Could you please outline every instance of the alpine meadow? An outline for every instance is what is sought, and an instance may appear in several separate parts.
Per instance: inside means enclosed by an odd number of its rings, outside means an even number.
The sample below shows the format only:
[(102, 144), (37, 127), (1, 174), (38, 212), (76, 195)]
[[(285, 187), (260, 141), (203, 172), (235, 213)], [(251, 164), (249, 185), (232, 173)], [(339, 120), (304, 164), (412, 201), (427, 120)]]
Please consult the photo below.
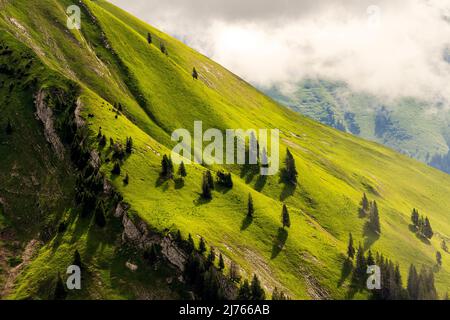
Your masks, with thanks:
[[(179, 41), (104, 0), (0, 0), (0, 299), (135, 300), (247, 300), (446, 299), (450, 286), (450, 175), (384, 146), (322, 124), (282, 105), (223, 67)], [(176, 162), (171, 151), (178, 143), (171, 134), (182, 127), (194, 135), (195, 123), (200, 121), (205, 131), (214, 128), (226, 135), (227, 130), (279, 130), (279, 141), (271, 140), (265, 149), (258, 140), (258, 162), (244, 164), (195, 162), (182, 157)], [(279, 171), (271, 175), (261, 174), (266, 156), (270, 159), (275, 149), (279, 152)], [(68, 288), (68, 266), (78, 266), (81, 273), (81, 288)], [(75, 5), (80, 11), (80, 26), (68, 28), (69, 8)], [(370, 287), (372, 272), (381, 272), (380, 286)], [(244, 141), (245, 154), (250, 157), (250, 141)], [(210, 144), (203, 139), (203, 151)]]

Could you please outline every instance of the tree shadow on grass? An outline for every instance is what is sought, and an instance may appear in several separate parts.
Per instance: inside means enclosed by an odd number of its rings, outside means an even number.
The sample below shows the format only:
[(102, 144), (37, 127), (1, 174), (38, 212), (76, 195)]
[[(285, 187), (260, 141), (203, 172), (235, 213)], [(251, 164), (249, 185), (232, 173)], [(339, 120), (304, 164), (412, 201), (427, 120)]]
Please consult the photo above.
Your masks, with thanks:
[(243, 219), (240, 230), (243, 231), (247, 229), (252, 223), (253, 221), (253, 217), (246, 215), (247, 216)]
[(167, 191), (169, 186), (169, 183), (170, 179), (168, 178), (159, 176), (155, 183), (155, 187), (158, 188), (162, 186), (162, 190), (165, 191)]
[(242, 165), (240, 173), (240, 178), (245, 180), (246, 184), (252, 183), (251, 182), (258, 173), (259, 171), (260, 170), (258, 165), (255, 165), (246, 164)]
[(294, 194), (297, 187), (297, 183), (293, 183), (287, 179), (287, 175), (285, 169), (282, 169), (280, 173), (280, 176), (279, 183), (283, 183), (284, 186), (282, 191), (280, 195), (280, 201), (283, 201)]
[(369, 250), (374, 243), (380, 238), (380, 235), (377, 233), (371, 230), (369, 222), (366, 222), (364, 226), (363, 232), (364, 236), (364, 243), (363, 247), (365, 251)]
[(265, 175), (259, 175), (256, 181), (254, 188), (256, 191), (261, 192), (265, 185), (267, 181), (267, 176)]
[(272, 259), (276, 258), (278, 255), (282, 250), (287, 240), (288, 235), (288, 231), (283, 228), (280, 227), (278, 230), (276, 237), (273, 244), (271, 258)]
[(184, 187), (185, 183), (183, 178), (178, 178), (174, 180), (175, 185), (175, 189), (180, 189)]
[(341, 269), (341, 275), (340, 279), (338, 283), (338, 287), (341, 287), (346, 280), (350, 275), (353, 269), (353, 264), (352, 262), (348, 257), (344, 262)]
[(192, 202), (197, 206), (200, 206), (211, 202), (212, 200), (212, 198), (208, 199), (203, 197), (202, 194), (203, 193), (197, 192), (198, 196), (198, 198)]

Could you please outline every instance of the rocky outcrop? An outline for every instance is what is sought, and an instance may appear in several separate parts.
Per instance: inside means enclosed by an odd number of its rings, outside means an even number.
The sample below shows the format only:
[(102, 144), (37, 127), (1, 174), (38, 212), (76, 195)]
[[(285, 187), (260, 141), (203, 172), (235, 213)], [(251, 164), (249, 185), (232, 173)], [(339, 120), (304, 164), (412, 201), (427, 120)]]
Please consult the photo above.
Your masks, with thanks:
[(173, 266), (181, 272), (183, 272), (187, 257), (184, 251), (180, 249), (170, 235), (165, 236), (150, 230), (145, 222), (138, 217), (130, 218), (127, 211), (128, 207), (123, 203), (119, 203), (116, 208), (114, 216), (122, 219), (122, 224), (124, 229), (122, 235), (122, 241), (132, 244), (143, 250), (149, 249), (154, 244), (161, 246), (161, 252), (164, 258)]
[(45, 101), (47, 94), (45, 90), (40, 90), (35, 97), (36, 115), (39, 120), (43, 123), (44, 127), (44, 134), (46, 139), (51, 145), (57, 156), (60, 160), (64, 160), (64, 147), (60, 139), (55, 130), (54, 123), (53, 111), (46, 105)]

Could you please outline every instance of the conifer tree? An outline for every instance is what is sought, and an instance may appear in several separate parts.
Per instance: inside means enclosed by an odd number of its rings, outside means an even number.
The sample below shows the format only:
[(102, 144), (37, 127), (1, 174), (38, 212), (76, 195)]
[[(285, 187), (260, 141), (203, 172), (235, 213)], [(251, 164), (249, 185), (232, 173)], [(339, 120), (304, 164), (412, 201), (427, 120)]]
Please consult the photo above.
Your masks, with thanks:
[(350, 233), (349, 236), (349, 241), (347, 250), (347, 254), (349, 259), (353, 259), (355, 255), (355, 250), (353, 240), (352, 233)]
[(203, 175), (202, 184), (202, 197), (205, 199), (210, 199), (212, 198), (212, 194), (210, 184), (208, 180), (208, 177), (206, 173)]
[(282, 291), (280, 291), (276, 286), (272, 294), (272, 300), (290, 300), (290, 298)]
[(129, 183), (129, 176), (127, 172), (123, 180), (124, 185), (128, 185)]
[(5, 132), (7, 135), (11, 135), (13, 132), (13, 128), (12, 123), (10, 119), (8, 119), (7, 124), (5, 130)]
[(199, 250), (200, 254), (202, 254), (206, 252), (206, 245), (203, 237), (201, 237), (200, 240), (199, 246)]
[(441, 266), (442, 264), (442, 255), (440, 251), (437, 251), (436, 254), (436, 261), (438, 266)]
[(97, 206), (95, 213), (95, 222), (98, 227), (102, 228), (106, 226), (105, 211), (103, 203), (101, 200)]
[(197, 80), (198, 78), (198, 73), (195, 67), (194, 67), (192, 72), (192, 76), (194, 80)]
[(115, 162), (112, 170), (111, 173), (115, 175), (120, 175), (121, 171), (121, 168), (119, 162)]
[(359, 283), (363, 280), (366, 273), (367, 266), (363, 248), (362, 247), (360, 243), (358, 249), (356, 256), (356, 262), (354, 272), (354, 276)]
[(214, 182), (211, 171), (209, 169), (207, 172), (206, 170), (205, 176), (206, 174), (206, 179), (210, 189), (213, 190), (214, 190)]
[(126, 153), (131, 154), (132, 152), (133, 146), (133, 142), (132, 137), (127, 137), (126, 142)]
[(238, 300), (248, 301), (252, 299), (252, 295), (250, 285), (247, 279), (245, 279), (241, 286), (240, 286), (237, 299)]
[(104, 135), (102, 135), (99, 140), (99, 146), (102, 147), (106, 146), (106, 136)]
[(409, 270), (407, 284), (407, 291), (410, 299), (413, 300), (417, 300), (418, 298), (418, 286), (419, 278), (416, 267), (412, 264), (411, 263)]
[(251, 296), (252, 300), (256, 300), (260, 301), (261, 300), (265, 300), (265, 292), (261, 285), (261, 283), (255, 273), (254, 275), (251, 284)]
[(297, 178), (298, 174), (296, 169), (295, 160), (289, 149), (287, 149), (286, 157), (285, 162), (285, 170), (287, 182), (294, 184), (298, 183), (297, 182)]
[(179, 244), (181, 244), (183, 242), (183, 238), (181, 234), (181, 231), (179, 230), (177, 230), (177, 232), (175, 236), (175, 241)]
[(161, 172), (161, 177), (165, 178), (166, 179), (172, 179), (173, 177), (174, 168), (172, 160), (166, 155), (164, 155), (161, 164), (162, 169)]
[(147, 35), (147, 38), (148, 44), (152, 44), (152, 36), (149, 32)]
[(448, 248), (445, 240), (442, 240), (441, 246), (443, 251), (446, 252), (448, 252)]
[(249, 192), (248, 200), (247, 211), (247, 215), (249, 218), (253, 218), (254, 213), (254, 209), (253, 200), (251, 195)]
[(369, 219), (369, 225), (372, 231), (379, 234), (381, 233), (381, 229), (380, 224), (378, 207), (376, 201), (373, 201), (371, 208)]
[(222, 271), (225, 267), (225, 265), (222, 253), (220, 253), (219, 258), (219, 264), (218, 262), (219, 270)]
[(290, 216), (286, 205), (284, 204), (283, 203), (282, 216), (282, 222), (283, 228), (287, 227), (290, 228), (291, 224), (290, 220)]
[(411, 215), (411, 220), (414, 227), (415, 225), (416, 229), (419, 225), (419, 214), (418, 210), (414, 208)]
[(60, 273), (58, 273), (55, 290), (54, 293), (54, 300), (65, 300), (67, 296), (67, 292), (66, 292), (64, 284), (61, 277)]
[(210, 251), (207, 258), (207, 262), (209, 266), (213, 266), (215, 261), (216, 257), (215, 251), (213, 247), (212, 248), (211, 246)]
[(434, 233), (433, 231), (429, 220), (427, 216), (424, 221), (423, 232), (423, 234), (426, 238), (431, 239), (433, 237)]
[(363, 196), (361, 203), (363, 210), (367, 212), (370, 208), (370, 204), (368, 199), (366, 193), (364, 193)]
[(184, 162), (181, 162), (181, 163), (178, 170), (178, 175), (184, 178), (185, 176), (186, 178), (187, 174)]
[(74, 255), (73, 261), (72, 264), (78, 266), (81, 270), (82, 266), (81, 256), (78, 250), (75, 250)]
[(187, 243), (187, 251), (188, 253), (192, 253), (195, 249), (195, 244), (193, 239), (190, 233), (189, 232)]
[(367, 258), (366, 263), (367, 266), (371, 266), (375, 265), (375, 260), (371, 251), (372, 250), (369, 250)]

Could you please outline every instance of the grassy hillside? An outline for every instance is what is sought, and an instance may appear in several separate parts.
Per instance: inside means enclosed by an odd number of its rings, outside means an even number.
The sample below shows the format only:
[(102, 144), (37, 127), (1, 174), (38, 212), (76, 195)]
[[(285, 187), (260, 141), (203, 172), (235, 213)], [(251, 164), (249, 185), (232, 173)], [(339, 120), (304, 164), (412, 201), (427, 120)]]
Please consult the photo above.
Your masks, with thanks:
[[(368, 249), (381, 252), (399, 262), (404, 280), (409, 264), (434, 266), (441, 239), (450, 237), (449, 208), (450, 177), (442, 173), (381, 146), (326, 127), (281, 106), (214, 62), (105, 1), (83, 1), (82, 30), (67, 30), (65, 9), (71, 2), (64, 0), (32, 0), (23, 2), (2, 1), (0, 17), (1, 39), (11, 44), (21, 42), (14, 52), (31, 52), (41, 67), (29, 71), (43, 82), (37, 88), (65, 79), (78, 87), (83, 116), (90, 129), (91, 147), (99, 150), (102, 161), (101, 170), (131, 207), (130, 214), (138, 216), (159, 232), (180, 230), (184, 237), (191, 232), (197, 244), (200, 236), (228, 259), (239, 263), (246, 279), (256, 272), (269, 293), (275, 287), (281, 288), (294, 298), (367, 298), (368, 292), (353, 292), (344, 265), (349, 231)], [(44, 245), (16, 280), (8, 298), (48, 297), (49, 274), (53, 277), (71, 261), (74, 249), (78, 248), (90, 267), (89, 289), (76, 298), (99, 298), (176, 297), (176, 290), (166, 290), (165, 275), (150, 273), (139, 259), (132, 260), (139, 265), (138, 275), (123, 267), (131, 253), (117, 245), (115, 236), (120, 232), (114, 217), (108, 217), (108, 230), (99, 231), (90, 223), (79, 218), (73, 203), (57, 210), (69, 224), (67, 230)], [(283, 159), (288, 146), (295, 158), (299, 177), (296, 187), (281, 183), (280, 175), (264, 178), (236, 166), (225, 167), (233, 174), (234, 187), (230, 190), (215, 190), (211, 202), (200, 199), (202, 173), (207, 169), (198, 165), (187, 166), (188, 175), (183, 184), (158, 179), (163, 154), (169, 154), (173, 144), (170, 140), (171, 131), (180, 128), (192, 129), (195, 120), (203, 120), (203, 128), (278, 128), (281, 132), (280, 153)], [(134, 140), (134, 152), (123, 162), (121, 176), (112, 175), (111, 149), (98, 146), (96, 138), (99, 127), (108, 139), (124, 142), (130, 135)], [(379, 203), (382, 233), (379, 239), (363, 235), (365, 220), (358, 217), (359, 202), (364, 192)], [(410, 213), (414, 206), (429, 217), (436, 234), (430, 243), (423, 242), (409, 230)], [(444, 253), (442, 268), (435, 274), (438, 291), (442, 296), (450, 287), (450, 257)], [(20, 157), (9, 148), (0, 152), (8, 155), (0, 172), (7, 172), (18, 160), (25, 169), (32, 158)], [(21, 112), (13, 103), (2, 102), (2, 110), (6, 104), (29, 129), (40, 124), (36, 120), (25, 121), (35, 111)], [(287, 233), (280, 230), (282, 203), (288, 204), (292, 223)], [(21, 90), (12, 95), (28, 108), (33, 108), (32, 92)], [(248, 193), (253, 195), (256, 215), (252, 221), (245, 220)], [(11, 198), (8, 219), (17, 211), (23, 215), (25, 210)], [(162, 291), (139, 296), (139, 286), (158, 288)], [(192, 80), (191, 73), (193, 66), (199, 71), (200, 81)], [(4, 197), (7, 187), (2, 179), (0, 186), (0, 197)], [(146, 38), (149, 31), (153, 36), (153, 44), (149, 45)], [(166, 45), (168, 56), (161, 52), (160, 43)], [(129, 185), (122, 183), (125, 174), (129, 174)], [(123, 107), (123, 114), (114, 108), (119, 102)], [(43, 140), (34, 144), (49, 147)], [(45, 78), (47, 72), (59, 76)], [(51, 148), (42, 154), (53, 155)], [(25, 150), (31, 150), (30, 145), (23, 144)], [(20, 230), (20, 223), (14, 223), (15, 228)], [(55, 170), (64, 175), (63, 169)]]

